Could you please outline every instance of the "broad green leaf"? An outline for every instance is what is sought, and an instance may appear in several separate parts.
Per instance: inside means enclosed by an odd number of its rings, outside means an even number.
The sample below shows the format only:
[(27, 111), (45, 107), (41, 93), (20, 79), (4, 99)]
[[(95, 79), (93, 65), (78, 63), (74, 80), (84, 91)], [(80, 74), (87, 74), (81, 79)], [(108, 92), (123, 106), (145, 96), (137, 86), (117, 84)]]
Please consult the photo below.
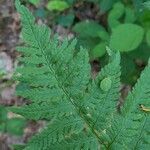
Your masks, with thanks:
[(146, 40), (148, 45), (150, 46), (150, 29), (149, 29), (146, 34)]
[(91, 58), (93, 59), (103, 56), (106, 52), (106, 42), (102, 42), (98, 44), (92, 49), (92, 50), (90, 54), (91, 54)]
[(100, 35), (104, 34), (104, 39), (105, 37), (107, 34), (107, 33), (104, 28), (105, 27), (103, 27), (97, 23), (91, 20), (85, 20), (87, 21), (83, 21), (78, 23), (73, 27), (73, 31), (77, 33), (82, 37), (87, 37), (85, 38), (90, 37), (96, 38), (94, 37), (100, 37)]
[(69, 4), (67, 2), (63, 1), (55, 0), (51, 0), (53, 1), (49, 1), (47, 5), (47, 9), (51, 11), (55, 10), (58, 11), (62, 11), (68, 8), (69, 8)]
[(144, 33), (144, 32), (143, 28), (137, 25), (133, 24), (124, 24), (120, 25), (113, 30), (110, 40), (110, 47), (115, 50), (117, 50), (122, 52), (127, 51), (131, 51), (135, 49), (139, 46), (142, 41)]

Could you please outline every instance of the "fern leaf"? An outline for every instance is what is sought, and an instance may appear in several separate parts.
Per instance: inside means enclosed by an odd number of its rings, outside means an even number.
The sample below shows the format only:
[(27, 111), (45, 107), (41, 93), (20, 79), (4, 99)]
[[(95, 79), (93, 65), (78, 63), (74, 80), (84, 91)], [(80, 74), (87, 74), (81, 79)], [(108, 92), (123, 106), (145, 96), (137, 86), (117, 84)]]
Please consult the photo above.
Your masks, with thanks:
[[(82, 101), (90, 79), (90, 70), (89, 59), (88, 54), (86, 50), (82, 48), (77, 52), (75, 49), (76, 44), (76, 40), (68, 41), (66, 38), (63, 42), (58, 41), (57, 35), (50, 39), (50, 32), (48, 28), (44, 25), (36, 25), (34, 17), (30, 13), (27, 8), (20, 4), (19, 0), (16, 0), (16, 6), (18, 11), (21, 15), (22, 24), (23, 28), (22, 33), (23, 40), (25, 41), (25, 46), (17, 48), (23, 53), (21, 60), (24, 64), (16, 70), (15, 78), (21, 82), (17, 90), (17, 94), (32, 101), (32, 103), (28, 105), (24, 106), (20, 108), (12, 108), (13, 111), (22, 115), (27, 118), (36, 120), (41, 119), (54, 119), (53, 123), (50, 122), (44, 130), (40, 134), (33, 137), (27, 146), (27, 149), (37, 150), (38, 149), (48, 149), (54, 144), (58, 144), (62, 142), (60, 141), (66, 141), (70, 139), (73, 142), (72, 136), (74, 135), (79, 142), (80, 140), (80, 147), (86, 143), (81, 141), (81, 135), (88, 134), (92, 136), (86, 137), (87, 141), (88, 141), (93, 137), (96, 144), (95, 147), (99, 148), (99, 140), (87, 121), (84, 117), (83, 112), (80, 112), (80, 101)], [(85, 134), (85, 129), (87, 131)]]
[[(90, 118), (92, 127), (97, 131), (101, 138), (101, 141), (105, 142), (105, 137), (104, 139), (102, 138), (103, 134), (107, 129), (111, 128), (111, 126), (110, 126), (114, 116), (114, 114), (116, 111), (116, 105), (119, 98), (120, 82), (120, 74), (121, 76), (120, 69), (120, 57), (119, 53), (115, 54), (112, 54), (110, 60), (111, 60), (109, 64), (104, 67), (93, 82), (90, 88), (90, 93), (88, 97), (85, 98), (89, 100), (87, 103), (85, 99), (86, 105), (88, 108), (87, 113), (90, 114)], [(105, 79), (108, 79), (108, 77), (111, 83), (105, 82), (106, 86), (109, 86), (107, 90), (106, 91), (101, 88), (101, 82), (106, 81)]]
[(150, 131), (149, 125), (150, 121), (148, 109), (150, 105), (149, 96), (150, 98), (150, 81), (145, 82), (150, 76), (150, 65), (145, 69), (140, 79), (133, 90), (128, 96), (120, 114), (116, 112), (116, 104), (119, 98), (120, 76), (120, 54), (108, 50), (110, 57), (110, 63), (104, 67), (95, 79), (90, 78), (91, 70), (89, 63), (89, 59), (88, 52), (82, 48), (78, 51), (76, 49), (76, 39), (59, 41), (57, 35), (52, 37), (48, 28), (44, 25), (39, 25), (35, 24), (35, 19), (26, 7), (20, 4), (19, 0), (16, 0), (16, 8), (21, 15), (22, 27), (22, 35), (25, 45), (16, 49), (24, 55), (19, 59), (22, 64), (16, 71), (15, 77), (19, 83), (17, 90), (17, 94), (29, 100), (29, 104), (24, 106), (11, 108), (11, 110), (29, 119), (37, 120), (46, 119), (47, 123), (46, 127), (39, 133), (33, 137), (31, 139), (25, 148), (25, 150), (46, 150), (55, 149), (59, 150), (63, 149), (68, 150), (81, 149), (85, 150), (114, 149), (148, 149), (149, 145)]
[(148, 150), (150, 147), (150, 128), (149, 123), (150, 125), (150, 119), (149, 112), (143, 110), (140, 106), (141, 104), (148, 107), (150, 106), (150, 79), (149, 81), (150, 75), (150, 65), (148, 65), (145, 69), (141, 75), (141, 76), (137, 83), (133, 89), (129, 94), (122, 109), (122, 113), (120, 114), (116, 114), (114, 118), (114, 120), (111, 126), (110, 130), (106, 131), (107, 132), (104, 134), (107, 138), (104, 139), (108, 142), (108, 148), (111, 149), (140, 149)]
[(51, 102), (34, 103), (20, 107), (15, 107), (11, 108), (11, 112), (12, 111), (21, 115), (29, 119), (37, 120), (44, 119), (49, 120), (53, 118), (55, 115), (55, 117), (59, 116), (63, 117), (64, 115), (67, 116), (68, 116), (73, 112), (74, 108), (71, 104), (66, 101), (67, 102), (63, 101), (60, 101), (62, 102), (55, 102), (51, 103)]
[[(45, 148), (46, 149), (51, 150), (49, 149), (56, 150), (54, 149), (60, 150), (64, 149), (65, 150), (71, 150), (75, 149), (80, 150), (80, 149), (89, 150), (87, 149), (93, 150), (97, 150), (101, 148), (96, 146), (98, 145), (98, 143), (97, 139), (90, 135), (91, 134), (87, 134), (83, 133), (85, 134), (72, 135), (70, 138), (66, 138), (66, 139), (61, 141), (61, 143), (53, 144), (50, 145), (52, 146), (46, 147), (44, 146), (47, 145), (45, 140), (45, 145), (41, 146), (41, 144), (39, 144), (40, 147), (37, 146), (37, 144), (34, 143), (29, 146), (31, 147), (26, 147), (25, 150), (34, 150), (32, 149), (40, 150)], [(35, 147), (36, 144), (37, 147)]]

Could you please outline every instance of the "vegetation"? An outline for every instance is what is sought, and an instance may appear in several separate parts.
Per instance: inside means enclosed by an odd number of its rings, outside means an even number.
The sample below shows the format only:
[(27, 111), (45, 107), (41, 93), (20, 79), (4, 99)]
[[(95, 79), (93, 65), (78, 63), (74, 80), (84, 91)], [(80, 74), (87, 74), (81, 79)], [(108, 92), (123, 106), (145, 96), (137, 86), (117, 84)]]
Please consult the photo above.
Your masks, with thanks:
[(135, 1), (137, 0), (85, 0), (51, 0), (46, 3), (45, 2), (45, 6), (41, 6), (41, 1), (37, 0), (30, 0), (28, 1), (37, 8), (34, 14), (41, 19), (48, 18), (50, 26), (54, 26), (59, 25), (63, 26), (64, 28), (68, 28), (76, 34), (78, 38), (78, 46), (82, 45), (84, 47), (89, 51), (90, 61), (97, 60), (102, 68), (108, 58), (106, 52), (106, 46), (108, 46), (112, 49), (121, 51), (122, 61), (121, 59), (122, 72), (121, 81), (124, 83), (134, 85), (138, 78), (141, 72), (148, 61), (148, 57), (150, 54), (149, 50), (150, 46), (150, 17), (149, 1), (141, 0)]
[[(79, 149), (87, 150), (110, 149), (114, 150), (125, 149), (141, 149), (148, 150), (150, 146), (150, 138), (149, 134), (150, 128), (150, 118), (149, 114), (150, 102), (149, 98), (150, 96), (150, 62), (142, 73), (140, 78), (132, 90), (128, 95), (123, 106), (120, 109), (120, 113), (116, 109), (116, 105), (119, 98), (120, 80), (121, 71), (120, 62), (120, 51), (129, 51), (135, 49), (139, 44), (143, 37), (143, 28), (131, 23), (117, 26), (114, 30), (110, 40), (112, 44), (110, 44), (111, 50), (107, 47), (107, 52), (109, 56), (109, 62), (94, 79), (91, 76), (91, 68), (89, 62), (89, 58), (88, 51), (82, 47), (78, 48), (76, 39), (59, 41), (57, 35), (52, 36), (49, 28), (44, 25), (39, 25), (35, 23), (35, 19), (28, 9), (24, 6), (20, 4), (19, 0), (16, 0), (16, 6), (18, 11), (21, 15), (22, 27), (22, 37), (25, 45), (17, 48), (18, 51), (22, 53), (22, 57), (20, 58), (21, 66), (17, 68), (15, 75), (16, 80), (20, 82), (17, 89), (17, 94), (29, 100), (28, 104), (24, 106), (11, 108), (12, 111), (21, 115), (28, 119), (37, 120), (46, 120), (47, 122), (46, 126), (41, 132), (36, 135), (24, 146), (16, 146), (20, 149), (29, 150), (60, 150), (68, 150)], [(131, 45), (129, 39), (124, 40), (130, 45), (123, 44), (118, 44), (123, 41), (114, 41), (117, 40), (122, 40), (124, 39), (117, 37), (125, 31), (128, 35), (128, 28), (132, 28), (137, 36), (136, 40)], [(107, 37), (106, 32), (94, 32), (100, 36)], [(112, 20), (113, 25), (119, 24), (117, 20)], [(93, 22), (87, 22), (91, 25), (95, 25)], [(130, 38), (135, 39), (134, 34)], [(96, 29), (100, 28), (96, 25)], [(125, 50), (121, 48), (125, 46)], [(76, 25), (76, 31), (78, 28)]]

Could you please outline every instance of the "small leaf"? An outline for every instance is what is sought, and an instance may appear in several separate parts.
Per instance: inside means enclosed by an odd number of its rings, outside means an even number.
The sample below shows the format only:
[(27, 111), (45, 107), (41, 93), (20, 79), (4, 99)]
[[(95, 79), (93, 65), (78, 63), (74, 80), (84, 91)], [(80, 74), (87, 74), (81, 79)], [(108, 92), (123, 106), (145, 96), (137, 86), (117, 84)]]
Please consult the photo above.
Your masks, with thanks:
[(91, 54), (92, 59), (93, 59), (103, 56), (106, 52), (106, 42), (102, 42), (98, 44), (93, 48), (95, 49), (92, 49)]
[(124, 24), (120, 25), (113, 30), (110, 41), (110, 45), (111, 49), (117, 50), (122, 52), (125, 51), (131, 51), (135, 49), (139, 46), (142, 41), (144, 33), (144, 32), (143, 28), (137, 25), (133, 24)]
[(112, 10), (109, 12), (108, 19), (108, 23), (111, 29), (115, 28), (116, 27), (121, 24), (119, 20), (123, 15), (125, 11), (124, 5), (120, 2), (116, 3), (115, 3)]
[(64, 1), (53, 0), (49, 2), (48, 1), (47, 8), (48, 10), (53, 11), (53, 10), (62, 11), (68, 8), (69, 8), (69, 4), (68, 3)]
[(108, 78), (105, 78), (101, 81), (100, 86), (101, 89), (105, 92), (106, 92), (111, 88), (112, 82), (110, 77), (106, 77)]
[(82, 37), (87, 37), (85, 38), (90, 37), (94, 38), (96, 37), (100, 37), (102, 34), (103, 32), (105, 36), (107, 33), (104, 28), (105, 27), (103, 27), (97, 23), (91, 20), (85, 20), (87, 21), (83, 21), (78, 23), (73, 27), (73, 31), (77, 33)]
[(150, 46), (150, 29), (149, 29), (146, 34), (146, 40), (148, 45)]

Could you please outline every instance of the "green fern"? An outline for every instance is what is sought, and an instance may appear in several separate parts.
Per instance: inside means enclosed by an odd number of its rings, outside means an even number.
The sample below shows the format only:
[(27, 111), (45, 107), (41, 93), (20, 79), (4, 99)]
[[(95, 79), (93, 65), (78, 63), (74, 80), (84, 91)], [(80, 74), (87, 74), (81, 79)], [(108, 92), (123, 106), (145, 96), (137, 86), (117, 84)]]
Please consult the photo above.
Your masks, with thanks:
[(26, 7), (20, 4), (19, 0), (16, 0), (16, 8), (21, 15), (22, 27), (22, 35), (25, 45), (16, 49), (23, 54), (19, 61), (23, 64), (16, 71), (15, 77), (19, 83), (17, 90), (18, 95), (30, 100), (30, 104), (20, 107), (15, 107), (11, 108), (12, 111), (21, 115), (28, 119), (37, 120), (47, 120), (47, 124), (45, 128), (31, 139), (23, 149), (27, 150), (92, 150), (106, 149), (119, 150), (140, 149), (148, 150), (150, 147), (150, 121), (149, 112), (143, 110), (139, 107), (139, 103), (148, 108), (150, 105), (150, 79), (150, 65), (147, 66), (138, 82), (133, 90), (129, 95), (120, 113), (116, 112), (116, 104), (119, 98), (120, 76), (120, 54), (107, 50), (110, 57), (110, 63), (104, 67), (94, 80), (92, 79), (88, 53), (85, 49), (76, 50), (76, 39), (59, 41), (57, 35), (51, 37), (50, 30), (44, 25), (39, 25), (35, 24), (35, 19)]

